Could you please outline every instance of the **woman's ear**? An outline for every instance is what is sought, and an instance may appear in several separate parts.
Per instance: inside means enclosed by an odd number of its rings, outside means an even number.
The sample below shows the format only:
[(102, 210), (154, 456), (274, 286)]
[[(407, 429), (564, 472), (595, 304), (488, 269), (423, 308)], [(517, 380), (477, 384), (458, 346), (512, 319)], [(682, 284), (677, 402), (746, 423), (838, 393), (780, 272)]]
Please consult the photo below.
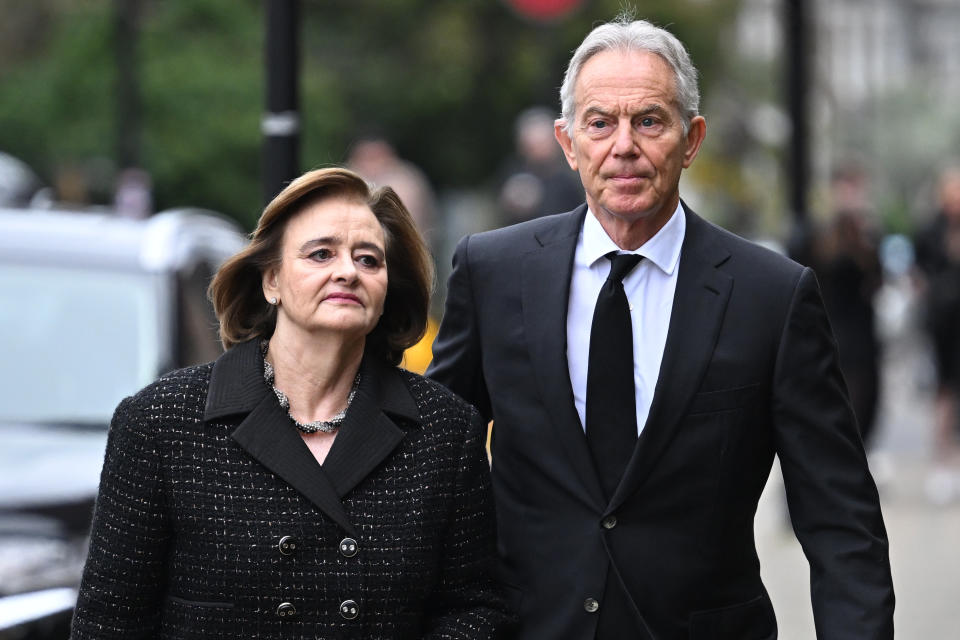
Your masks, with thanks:
[(271, 304), (274, 305), (278, 304), (279, 300), (279, 295), (277, 279), (277, 272), (275, 268), (270, 268), (263, 272), (262, 277), (262, 288), (265, 299)]

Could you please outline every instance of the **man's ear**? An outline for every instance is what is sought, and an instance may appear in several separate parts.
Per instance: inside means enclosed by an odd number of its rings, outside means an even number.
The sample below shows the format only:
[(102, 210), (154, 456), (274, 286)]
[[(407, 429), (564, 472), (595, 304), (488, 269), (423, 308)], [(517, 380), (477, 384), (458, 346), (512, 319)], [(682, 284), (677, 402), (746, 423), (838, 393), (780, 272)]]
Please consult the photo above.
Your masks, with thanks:
[(565, 127), (566, 123), (565, 119), (557, 119), (554, 124), (555, 137), (560, 145), (563, 151), (568, 164), (574, 171), (578, 170), (577, 162), (575, 154), (573, 150), (572, 140)]
[(683, 168), (688, 168), (694, 161), (705, 138), (706, 132), (706, 124), (705, 119), (701, 116), (695, 116), (691, 121), (686, 137), (686, 148), (684, 154)]

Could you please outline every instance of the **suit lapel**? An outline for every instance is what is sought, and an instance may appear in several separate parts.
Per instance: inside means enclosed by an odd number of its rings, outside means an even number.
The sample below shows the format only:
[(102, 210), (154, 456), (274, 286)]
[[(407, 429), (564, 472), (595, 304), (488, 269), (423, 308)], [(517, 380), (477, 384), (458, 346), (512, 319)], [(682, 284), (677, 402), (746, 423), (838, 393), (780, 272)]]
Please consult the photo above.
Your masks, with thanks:
[(566, 334), (567, 308), (575, 249), (586, 210), (585, 204), (548, 230), (537, 234), (538, 248), (524, 255), (522, 259), (521, 284), (524, 332), (527, 339), (537, 386), (558, 438), (585, 492), (582, 497), (590, 504), (603, 503), (603, 495), (575, 405), (569, 375), (566, 353)]
[(727, 251), (712, 241), (714, 230), (685, 206), (687, 212), (687, 228), (680, 260), (678, 278), (664, 353), (649, 416), (623, 478), (608, 507), (608, 512), (617, 509), (639, 486), (647, 476), (661, 452), (676, 432), (676, 428), (699, 384), (713, 353), (733, 282), (729, 275), (716, 268), (730, 257)]

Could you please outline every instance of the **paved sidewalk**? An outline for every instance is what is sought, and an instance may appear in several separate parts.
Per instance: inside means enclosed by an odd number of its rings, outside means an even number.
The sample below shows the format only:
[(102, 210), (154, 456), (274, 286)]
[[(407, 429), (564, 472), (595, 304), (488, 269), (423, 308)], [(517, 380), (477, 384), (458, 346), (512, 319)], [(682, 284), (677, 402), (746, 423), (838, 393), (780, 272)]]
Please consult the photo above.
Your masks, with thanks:
[[(895, 627), (897, 640), (941, 640), (960, 638), (960, 495), (944, 506), (935, 505), (924, 488), (931, 470), (928, 464), (932, 453), (932, 365), (920, 335), (909, 327), (886, 340), (882, 399), (871, 466), (880, 489), (882, 507), (891, 547), (891, 559), (896, 597)], [(756, 531), (762, 574), (777, 613), (781, 640), (811, 640), (815, 638), (809, 591), (809, 568), (792, 531), (786, 528), (782, 482), (776, 465), (757, 512)]]
[[(923, 487), (927, 470), (924, 460), (903, 456), (892, 461), (897, 486), (885, 486), (881, 493), (882, 506), (891, 546), (891, 559), (897, 603), (895, 617), (896, 637), (903, 640), (960, 638), (960, 501), (939, 508), (924, 498)], [(781, 640), (809, 640), (815, 638), (809, 591), (809, 568), (795, 537), (785, 524), (781, 481), (775, 472), (768, 484), (758, 512), (756, 531), (763, 577), (777, 613)]]

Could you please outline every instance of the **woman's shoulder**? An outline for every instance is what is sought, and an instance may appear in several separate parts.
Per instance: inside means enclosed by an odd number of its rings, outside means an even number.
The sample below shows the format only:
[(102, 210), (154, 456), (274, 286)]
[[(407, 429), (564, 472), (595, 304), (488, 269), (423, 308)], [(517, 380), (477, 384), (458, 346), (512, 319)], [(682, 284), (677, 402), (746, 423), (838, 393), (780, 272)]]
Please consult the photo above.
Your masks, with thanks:
[(476, 412), (475, 408), (446, 387), (435, 381), (417, 373), (405, 369), (399, 368), (398, 371), (414, 400), (420, 409), (422, 416), (427, 415), (439, 414), (448, 417), (456, 416), (469, 421)]
[(170, 417), (174, 412), (180, 416), (196, 414), (202, 416), (205, 407), (206, 399), (213, 363), (205, 363), (170, 371), (144, 387), (135, 394), (124, 399), (118, 408), (118, 412), (136, 413), (159, 418)]

